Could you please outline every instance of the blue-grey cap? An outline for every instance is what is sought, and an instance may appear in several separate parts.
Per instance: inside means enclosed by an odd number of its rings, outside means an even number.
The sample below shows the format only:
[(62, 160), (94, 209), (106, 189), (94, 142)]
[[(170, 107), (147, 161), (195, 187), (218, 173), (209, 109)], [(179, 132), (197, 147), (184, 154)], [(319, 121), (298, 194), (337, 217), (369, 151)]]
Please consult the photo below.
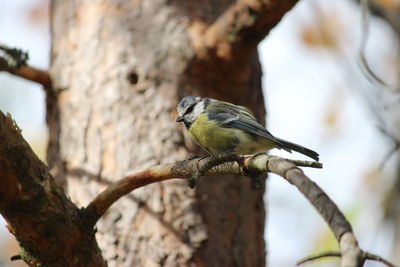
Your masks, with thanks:
[(198, 97), (192, 96), (187, 96), (183, 98), (178, 105), (177, 108), (178, 115), (181, 116), (186, 113), (187, 109), (191, 106), (200, 101), (201, 101), (201, 98), (197, 96)]

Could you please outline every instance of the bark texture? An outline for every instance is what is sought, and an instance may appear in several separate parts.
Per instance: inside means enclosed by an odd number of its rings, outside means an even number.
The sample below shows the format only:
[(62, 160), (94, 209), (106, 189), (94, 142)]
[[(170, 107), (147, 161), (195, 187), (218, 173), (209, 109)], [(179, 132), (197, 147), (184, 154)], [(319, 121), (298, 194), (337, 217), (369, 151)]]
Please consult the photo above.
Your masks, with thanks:
[(86, 223), (79, 210), (65, 195), (62, 190), (55, 182), (49, 173), (44, 163), (40, 161), (23, 138), (20, 130), (11, 118), (0, 112), (0, 213), (8, 223), (7, 228), (17, 239), (21, 248), (19, 255), (29, 266), (106, 266), (106, 262), (102, 259), (100, 250), (95, 239), (92, 227), (86, 227)]
[[(202, 32), (232, 6), (236, 1), (157, 0), (151, 1), (104, 0), (74, 1), (52, 0), (52, 32), (53, 38), (51, 72), (52, 83), (55, 93), (48, 96), (48, 121), (50, 130), (49, 161), (55, 179), (67, 183), (68, 193), (74, 203), (84, 207), (111, 182), (122, 177), (130, 171), (182, 159), (199, 151), (176, 122), (175, 107), (181, 97), (190, 94), (213, 97), (230, 101), (250, 107), (260, 120), (264, 119), (263, 97), (261, 90), (261, 70), (256, 49), (260, 37), (224, 57), (219, 56), (214, 47), (202, 46)], [(231, 177), (201, 179), (196, 190), (190, 189), (185, 181), (171, 181), (150, 185), (137, 190), (114, 205), (98, 224), (97, 238), (104, 257), (110, 266), (265, 266), (263, 191), (252, 191), (249, 180)], [(296, 1), (260, 1), (262, 7), (269, 7), (274, 15), (265, 25), (259, 36), (264, 35)], [(234, 32), (233, 37), (241, 35)]]

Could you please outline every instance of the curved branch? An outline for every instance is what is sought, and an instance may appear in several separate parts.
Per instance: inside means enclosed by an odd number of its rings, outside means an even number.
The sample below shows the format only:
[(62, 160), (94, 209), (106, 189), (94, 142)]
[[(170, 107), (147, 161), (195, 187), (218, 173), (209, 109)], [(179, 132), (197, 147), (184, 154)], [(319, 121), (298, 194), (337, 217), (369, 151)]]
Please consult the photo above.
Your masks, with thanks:
[(309, 256), (303, 259), (299, 260), (296, 264), (297, 265), (301, 265), (305, 263), (306, 263), (320, 259), (322, 259), (328, 257), (341, 257), (341, 253), (338, 251), (328, 251), (330, 252), (325, 252), (315, 255)]
[[(365, 261), (372, 258), (370, 253), (362, 251), (359, 247), (351, 226), (343, 214), (336, 205), (317, 184), (310, 180), (294, 163), (289, 160), (284, 160), (278, 157), (269, 157), (265, 155), (258, 155), (257, 157), (248, 159), (249, 163), (247, 165), (251, 168), (259, 170), (267, 170), (279, 175), (295, 186), (311, 203), (318, 211), (328, 225), (339, 243), (341, 258), (341, 267), (358, 267), (363, 266)], [(380, 257), (385, 264), (390, 263)]]
[[(333, 201), (325, 194), (321, 188), (307, 177), (296, 165), (321, 168), (323, 165), (317, 162), (299, 161), (294, 161), (264, 154), (259, 154), (252, 156), (236, 156), (228, 155), (203, 159), (191, 159), (161, 166), (156, 166), (127, 176), (111, 185), (90, 203), (84, 211), (84, 215), (89, 223), (94, 225), (111, 205), (120, 198), (133, 190), (146, 185), (175, 178), (190, 178), (199, 174), (210, 175), (226, 175), (250, 173), (271, 172), (279, 175), (298, 188), (298, 189), (311, 203), (321, 215), (332, 231), (339, 243), (341, 260), (341, 266), (353, 266), (355, 267), (362, 266), (365, 261), (370, 258), (366, 255), (372, 255), (361, 250), (353, 233), (351, 225)], [(217, 164), (223, 162), (221, 165), (215, 166)]]
[(257, 45), (281, 19), (285, 13), (291, 9), (299, 0), (238, 0), (220, 16), (214, 23), (204, 30), (202, 27), (194, 28), (192, 39), (195, 48), (199, 50), (199, 55), (204, 54), (204, 51), (211, 50), (219, 57), (228, 60), (234, 57), (237, 52), (248, 49), (255, 49)]
[(305, 176), (302, 170), (298, 168), (294, 163), (287, 160), (283, 160), (278, 157), (267, 157), (260, 155), (247, 163), (250, 167), (259, 170), (268, 170), (282, 177), (295, 186), (311, 203), (317, 210), (328, 224), (338, 241), (339, 241), (343, 234), (347, 232), (352, 232), (351, 226), (343, 214), (336, 205), (325, 193), (318, 185)]
[[(177, 162), (175, 163), (152, 167), (127, 176), (119, 180), (112, 184), (95, 198), (85, 209), (85, 213), (88, 220), (90, 222), (94, 225), (112, 204), (125, 195), (136, 189), (149, 184), (169, 180), (175, 178), (185, 179), (190, 178), (200, 170), (205, 165), (209, 164), (210, 159), (195, 158)], [(243, 174), (238, 164), (232, 162), (228, 162), (215, 167), (214, 167), (208, 171), (205, 175), (218, 175)]]
[[(221, 157), (199, 158), (185, 160), (170, 164), (152, 167), (127, 176), (119, 180), (112, 184), (92, 201), (85, 210), (86, 216), (93, 225), (103, 216), (107, 209), (120, 198), (138, 188), (152, 183), (159, 182), (175, 178), (185, 179), (188, 178), (194, 178), (205, 175), (230, 175), (234, 174), (239, 175), (244, 175), (242, 168), (246, 169), (250, 167), (251, 162), (244, 159), (254, 158), (249, 156), (230, 155), (226, 155)], [(322, 164), (317, 162), (301, 161), (296, 162), (302, 166), (321, 168)], [(236, 162), (248, 163), (241, 166)], [(265, 155), (267, 157), (273, 157)]]

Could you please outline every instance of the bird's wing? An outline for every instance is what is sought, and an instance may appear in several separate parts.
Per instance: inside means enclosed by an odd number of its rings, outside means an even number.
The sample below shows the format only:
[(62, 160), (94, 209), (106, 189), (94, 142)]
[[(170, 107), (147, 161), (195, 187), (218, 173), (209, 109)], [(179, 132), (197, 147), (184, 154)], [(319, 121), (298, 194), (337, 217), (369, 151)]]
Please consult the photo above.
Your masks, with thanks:
[(283, 149), (289, 152), (293, 150), (308, 156), (312, 158), (317, 161), (319, 160), (319, 156), (317, 152), (296, 144), (275, 137), (269, 132), (260, 124), (257, 121), (252, 112), (245, 107), (241, 106), (237, 106), (230, 103), (219, 101), (211, 101), (207, 107), (207, 113), (210, 120), (214, 120), (218, 122), (222, 127), (234, 128), (243, 130), (252, 134), (264, 137), (272, 141), (277, 144), (279, 149)]
[(276, 140), (276, 138), (260, 124), (259, 124), (254, 116), (250, 110), (245, 107), (241, 106), (233, 105), (233, 104), (221, 101), (212, 101), (207, 108), (207, 113), (210, 120), (214, 120), (219, 122), (221, 126), (231, 128), (237, 128), (256, 135), (262, 136), (275, 141), (279, 144), (280, 142)]

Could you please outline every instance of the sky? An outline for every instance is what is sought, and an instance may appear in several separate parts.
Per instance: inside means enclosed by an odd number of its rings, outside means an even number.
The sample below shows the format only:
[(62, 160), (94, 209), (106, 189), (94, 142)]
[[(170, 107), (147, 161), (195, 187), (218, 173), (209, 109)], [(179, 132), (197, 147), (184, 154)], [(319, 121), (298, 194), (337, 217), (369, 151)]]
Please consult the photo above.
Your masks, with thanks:
[[(259, 51), (264, 73), (263, 82), (267, 111), (267, 125), (271, 133), (279, 137), (320, 152), (323, 170), (305, 169), (305, 173), (324, 189), (351, 221), (362, 248), (385, 257), (390, 255), (388, 244), (392, 233), (382, 226), (380, 201), (383, 188), (379, 188), (380, 178), (373, 177), (390, 148), (389, 143), (379, 132), (360, 90), (371, 86), (362, 75), (356, 62), (360, 38), (360, 16), (358, 7), (346, 0), (331, 2), (325, 11), (335, 14), (327, 25), (336, 25), (334, 29), (340, 32), (340, 40), (336, 48), (306, 44), (304, 29), (315, 24), (315, 14), (311, 11), (316, 5), (323, 10), (327, 2), (322, 0), (304, 0), (293, 9), (259, 46)], [(278, 176), (270, 175), (265, 198), (267, 205), (267, 227), (266, 234), (269, 266), (293, 266), (296, 261), (322, 248), (321, 244), (330, 244), (330, 248), (336, 249), (335, 242), (329, 241), (329, 229), (314, 209), (296, 189)], [(22, 0), (14, 1), (0, 0), (0, 42), (29, 51), (31, 65), (45, 69), (49, 66), (50, 41), (48, 20), (37, 18), (34, 24), (27, 14), (42, 16), (30, 11), (37, 0)], [(0, 73), (0, 111), (10, 112), (22, 129), (25, 137), (43, 158), (47, 135), (45, 121), (44, 96), (40, 86), (4, 73)], [(392, 47), (390, 32), (380, 21), (373, 21), (367, 53), (377, 68), (383, 66)], [(307, 159), (301, 155), (272, 150), (271, 154), (297, 159)], [(395, 162), (392, 158), (380, 172), (388, 172)], [(4, 227), (0, 226), (0, 239), (6, 239), (7, 234)], [(309, 266), (326, 266), (330, 263), (338, 264), (333, 260)], [(368, 51), (380, 51), (380, 53), (368, 53)], [(379, 266), (374, 263), (366, 266)]]

